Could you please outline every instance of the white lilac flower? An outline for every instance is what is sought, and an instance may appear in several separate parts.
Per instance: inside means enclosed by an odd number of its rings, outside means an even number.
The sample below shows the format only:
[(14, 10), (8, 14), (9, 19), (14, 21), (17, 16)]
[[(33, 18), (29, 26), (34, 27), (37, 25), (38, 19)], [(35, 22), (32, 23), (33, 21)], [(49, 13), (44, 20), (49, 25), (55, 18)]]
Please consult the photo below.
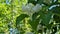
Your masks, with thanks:
[(26, 5), (27, 12), (28, 10), (30, 12), (32, 8), (32, 3), (31, 5), (30, 3)]
[(37, 5), (35, 7), (32, 3), (28, 3), (30, 4), (24, 5), (22, 7), (22, 11), (29, 15), (30, 15), (36, 12), (41, 11), (39, 10), (43, 7), (39, 4), (35, 4)]
[(22, 11), (26, 11), (26, 9), (25, 5), (22, 5)]
[(41, 9), (41, 5), (40, 4), (35, 4), (37, 5), (32, 8), (32, 11), (37, 12)]
[(32, 7), (33, 7), (32, 3), (28, 3), (30, 4), (25, 5), (27, 6), (23, 5), (22, 7), (22, 11), (31, 11)]
[(30, 15), (32, 12), (31, 11), (34, 5), (32, 3), (28, 3), (30, 4), (24, 5), (22, 7), (22, 11), (26, 12), (26, 14)]

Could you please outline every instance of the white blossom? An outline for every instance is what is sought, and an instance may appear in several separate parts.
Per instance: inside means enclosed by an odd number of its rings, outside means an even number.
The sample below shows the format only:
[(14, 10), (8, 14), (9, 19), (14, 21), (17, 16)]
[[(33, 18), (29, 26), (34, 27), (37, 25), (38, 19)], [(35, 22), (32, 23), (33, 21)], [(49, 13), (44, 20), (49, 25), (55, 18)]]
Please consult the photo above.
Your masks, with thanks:
[(41, 6), (43, 5), (37, 4), (35, 6), (31, 3), (30, 3), (26, 5), (23, 5), (22, 7), (22, 11), (25, 12), (26, 12), (26, 14), (30, 15), (36, 12), (41, 11), (39, 10), (43, 7)]
[(25, 5), (22, 5), (22, 11), (26, 11), (26, 9)]
[(30, 4), (24, 5), (22, 7), (22, 11), (29, 15), (31, 15), (32, 12), (31, 11), (34, 5), (32, 3), (28, 3)]
[(32, 11), (37, 12), (41, 9), (41, 5), (40, 4), (35, 4), (37, 5), (32, 8)]
[(29, 10), (30, 12), (33, 6), (32, 3), (28, 3), (30, 4), (25, 5), (27, 6), (23, 5), (22, 7), (22, 11), (27, 11), (28, 12)]

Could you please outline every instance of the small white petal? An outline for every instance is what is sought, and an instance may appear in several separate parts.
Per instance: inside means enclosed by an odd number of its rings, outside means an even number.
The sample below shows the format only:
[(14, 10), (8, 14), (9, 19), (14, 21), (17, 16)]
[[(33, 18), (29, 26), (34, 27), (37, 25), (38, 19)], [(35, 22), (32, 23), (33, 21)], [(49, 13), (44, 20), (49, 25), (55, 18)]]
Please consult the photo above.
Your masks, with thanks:
[(31, 9), (35, 12), (39, 11), (41, 9), (41, 5), (37, 4), (35, 5), (37, 6), (35, 6)]

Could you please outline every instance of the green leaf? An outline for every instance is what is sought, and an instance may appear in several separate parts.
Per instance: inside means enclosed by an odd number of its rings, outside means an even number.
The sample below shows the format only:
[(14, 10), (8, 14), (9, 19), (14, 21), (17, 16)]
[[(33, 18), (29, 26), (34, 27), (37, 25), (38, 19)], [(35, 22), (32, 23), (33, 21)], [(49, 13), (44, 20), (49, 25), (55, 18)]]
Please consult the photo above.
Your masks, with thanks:
[(25, 14), (22, 14), (16, 18), (16, 24), (23, 20), (25, 18), (29, 17), (29, 16)]
[(38, 4), (42, 4), (44, 0), (40, 0), (36, 2), (40, 3)]
[(48, 14), (43, 14), (41, 15), (42, 23), (43, 25), (44, 23), (47, 27), (49, 23), (52, 15), (52, 13), (46, 13)]
[(49, 10), (54, 14), (60, 16), (60, 4), (55, 4), (49, 7), (51, 8)]
[(55, 6), (57, 7), (53, 7), (51, 10), (52, 12), (59, 16), (60, 16), (60, 6)]
[(34, 31), (36, 31), (37, 27), (39, 23), (37, 19), (37, 21), (33, 21), (29, 20), (29, 23)]
[(31, 3), (35, 5), (38, 3), (34, 0), (28, 0), (28, 3)]
[(39, 13), (34, 13), (32, 16), (32, 20), (29, 20), (29, 24), (31, 25), (32, 29), (36, 31), (38, 25), (40, 20), (40, 15), (37, 14)]
[(32, 16), (32, 19), (33, 21), (36, 20), (36, 19), (38, 15), (38, 11), (36, 14), (35, 12)]
[(54, 20), (55, 21), (57, 22), (55, 23), (60, 23), (60, 16), (56, 15), (55, 14), (53, 18)]
[(60, 0), (57, 1), (60, 3)]

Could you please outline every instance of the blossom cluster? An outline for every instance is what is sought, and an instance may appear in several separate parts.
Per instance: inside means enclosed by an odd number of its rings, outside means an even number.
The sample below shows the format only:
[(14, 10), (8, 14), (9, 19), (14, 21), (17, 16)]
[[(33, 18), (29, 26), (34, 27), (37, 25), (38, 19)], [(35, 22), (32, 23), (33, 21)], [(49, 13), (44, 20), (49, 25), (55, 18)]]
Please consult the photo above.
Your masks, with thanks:
[(22, 10), (23, 12), (27, 12), (29, 14), (34, 13), (40, 11), (40, 9), (43, 7), (39, 4), (36, 4), (35, 7), (32, 3), (28, 3), (30, 4), (24, 5), (22, 6)]

